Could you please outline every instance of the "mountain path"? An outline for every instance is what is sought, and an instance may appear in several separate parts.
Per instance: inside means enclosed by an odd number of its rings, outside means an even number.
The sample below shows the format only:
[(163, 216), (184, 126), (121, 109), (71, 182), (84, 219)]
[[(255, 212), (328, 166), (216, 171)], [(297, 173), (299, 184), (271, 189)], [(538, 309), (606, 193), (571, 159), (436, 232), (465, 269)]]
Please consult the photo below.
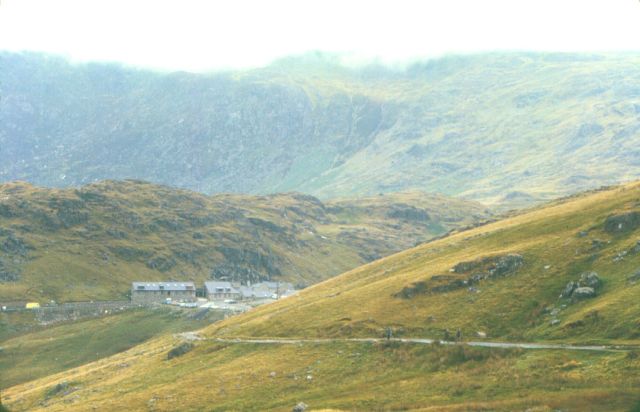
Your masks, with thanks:
[(425, 344), (432, 344), (435, 342), (445, 345), (453, 345), (460, 344), (474, 347), (503, 348), (562, 350), (595, 351), (622, 352), (637, 349), (637, 346), (607, 345), (582, 345), (542, 343), (514, 342), (476, 341), (463, 341), (457, 342), (423, 338), (320, 338), (310, 339), (266, 338), (242, 339), (244, 338), (209, 338), (203, 337), (196, 332), (187, 332), (176, 335), (190, 341), (196, 340), (213, 341), (223, 343), (275, 344), (303, 344), (307, 343), (318, 344), (344, 342), (359, 342), (374, 343), (391, 342)]

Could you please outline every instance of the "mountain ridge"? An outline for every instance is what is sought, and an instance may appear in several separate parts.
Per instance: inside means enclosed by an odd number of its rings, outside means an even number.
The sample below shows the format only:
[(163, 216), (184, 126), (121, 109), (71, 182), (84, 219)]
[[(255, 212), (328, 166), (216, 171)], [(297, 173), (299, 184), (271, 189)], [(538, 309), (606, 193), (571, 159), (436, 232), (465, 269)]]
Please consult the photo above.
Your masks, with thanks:
[(41, 185), (65, 187), (90, 183), (95, 180), (135, 178), (182, 187), (206, 193), (229, 192), (267, 193), (297, 191), (327, 199), (411, 190), (419, 190), (475, 199), (487, 204), (526, 205), (595, 187), (639, 178), (637, 144), (640, 137), (640, 79), (636, 70), (640, 57), (634, 53), (594, 54), (497, 53), (466, 56), (450, 56), (410, 65), (402, 70), (376, 66), (346, 68), (334, 63), (330, 55), (326, 64), (305, 63), (305, 57), (285, 59), (265, 68), (212, 74), (161, 73), (97, 63), (72, 65), (61, 59), (33, 54), (2, 53), (0, 79), (0, 181), (25, 180)]

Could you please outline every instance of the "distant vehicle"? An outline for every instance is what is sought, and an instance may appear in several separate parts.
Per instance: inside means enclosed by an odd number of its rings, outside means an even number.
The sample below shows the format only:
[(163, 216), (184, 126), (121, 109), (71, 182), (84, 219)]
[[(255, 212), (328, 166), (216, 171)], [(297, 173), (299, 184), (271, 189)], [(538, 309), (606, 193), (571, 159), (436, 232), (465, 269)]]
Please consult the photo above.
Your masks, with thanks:
[(186, 302), (183, 307), (192, 308), (197, 308), (198, 306), (199, 305), (195, 302)]
[(166, 298), (164, 303), (167, 304), (172, 304), (172, 299), (170, 298)]
[(234, 304), (238, 302), (237, 301), (233, 299), (226, 299), (225, 298), (224, 303), (230, 304)]
[(37, 302), (27, 302), (25, 306), (26, 309), (35, 309), (40, 308), (40, 304)]

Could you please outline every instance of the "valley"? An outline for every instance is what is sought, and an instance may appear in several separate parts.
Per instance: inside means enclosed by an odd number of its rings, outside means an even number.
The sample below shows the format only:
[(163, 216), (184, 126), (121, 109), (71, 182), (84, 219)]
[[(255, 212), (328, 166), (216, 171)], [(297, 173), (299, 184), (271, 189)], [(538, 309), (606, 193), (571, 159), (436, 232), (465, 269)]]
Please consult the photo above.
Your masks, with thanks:
[[(218, 322), (193, 333), (159, 337), (118, 355), (3, 390), (4, 402), (13, 410), (83, 410), (90, 407), (116, 409), (127, 406), (135, 409), (182, 410), (290, 410), (301, 401), (315, 409), (351, 410), (368, 408), (426, 410), (549, 410), (560, 409), (629, 411), (640, 403), (637, 392), (638, 330), (637, 272), (640, 268), (638, 244), (640, 183), (634, 183), (581, 194), (479, 227), (465, 230), (390, 256), (305, 289), (294, 296)], [(481, 347), (458, 344), (438, 344), (446, 332), (460, 330), (463, 341), (540, 343), (540, 349)], [(619, 345), (620, 351), (565, 351), (556, 345)], [(595, 290), (587, 298), (576, 292), (572, 284)], [(187, 344), (181, 356), (167, 359), (168, 351)], [(383, 339), (388, 328), (392, 329), (394, 340)], [(67, 382), (64, 391), (53, 390), (62, 382)], [(432, 339), (434, 343), (419, 343), (413, 339)]]
[(426, 241), (454, 229), (482, 222), (490, 218), (492, 214), (480, 203), (415, 192), (390, 194), (360, 201), (346, 199), (324, 203), (311, 196), (293, 193), (262, 196), (223, 194), (208, 196), (189, 191), (137, 181), (106, 181), (74, 189), (47, 189), (20, 182), (0, 185), (0, 302), (35, 300), (40, 301), (127, 300), (132, 281), (198, 281), (220, 279), (243, 283), (270, 280), (286, 281), (305, 287), (360, 265)]

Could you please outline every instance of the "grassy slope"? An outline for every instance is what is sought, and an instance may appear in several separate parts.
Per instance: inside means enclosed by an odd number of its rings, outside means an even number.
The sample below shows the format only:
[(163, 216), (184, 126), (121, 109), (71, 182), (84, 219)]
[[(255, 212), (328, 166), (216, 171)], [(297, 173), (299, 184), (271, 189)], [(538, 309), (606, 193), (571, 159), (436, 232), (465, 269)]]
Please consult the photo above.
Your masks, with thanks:
[[(613, 261), (618, 252), (632, 250), (638, 239), (638, 231), (614, 236), (603, 231), (603, 222), (607, 216), (629, 210), (637, 210), (640, 197), (640, 185), (634, 184), (577, 198), (438, 240), (361, 267), (304, 291), (297, 296), (257, 310), (212, 328), (210, 334), (265, 336), (352, 336), (381, 335), (384, 327), (392, 326), (408, 335), (440, 337), (443, 330), (461, 328), (466, 337), (483, 330), (493, 338), (516, 339), (591, 341), (604, 339), (631, 340), (639, 338), (637, 327), (640, 318), (640, 303), (636, 298), (640, 285), (628, 282), (627, 278), (640, 268), (640, 254), (630, 254), (620, 261)], [(518, 253), (524, 257), (524, 267), (514, 275), (497, 280), (483, 281), (478, 287), (481, 293), (471, 293), (464, 288), (452, 292), (417, 296), (409, 300), (393, 297), (404, 288), (435, 275), (450, 274), (449, 270), (457, 263), (506, 253)], [(605, 286), (595, 299), (574, 303), (558, 298), (565, 284), (588, 270), (598, 271)], [(544, 308), (561, 308), (558, 318), (561, 324), (552, 327)], [(596, 251), (591, 243), (598, 238), (605, 245)], [(580, 231), (589, 231), (586, 237), (577, 236)]]
[[(272, 277), (307, 285), (320, 281), (366, 262), (414, 245), (453, 228), (470, 224), (489, 215), (484, 207), (477, 203), (425, 194), (405, 193), (383, 196), (369, 207), (351, 207), (355, 201), (322, 204), (315, 198), (297, 194), (263, 196), (227, 195), (206, 196), (183, 190), (134, 181), (106, 181), (77, 189), (44, 189), (21, 183), (0, 185), (0, 272), (19, 273), (20, 279), (16, 282), (0, 283), (0, 301), (27, 299), (83, 300), (124, 298), (133, 280), (207, 280), (216, 269), (241, 280)], [(425, 221), (389, 217), (390, 211), (417, 208), (431, 217)], [(345, 218), (345, 209), (353, 213)]]
[[(32, 327), (30, 332), (7, 338), (0, 336), (0, 369), (2, 373), (0, 377), (0, 388), (6, 387), (52, 374), (119, 353), (155, 337), (168, 333), (185, 331), (201, 327), (222, 318), (222, 314), (218, 312), (210, 312), (194, 318), (194, 311), (187, 312), (164, 309), (140, 309), (95, 319), (91, 319), (61, 324), (46, 328)], [(2, 316), (18, 316), (12, 314)]]
[[(621, 262), (613, 262), (614, 254), (635, 245), (638, 231), (614, 236), (602, 231), (606, 216), (639, 208), (640, 184), (636, 183), (602, 192), (589, 194), (439, 240), (369, 264), (305, 290), (298, 295), (213, 325), (203, 330), (206, 336), (381, 336), (383, 327), (392, 324), (401, 335), (441, 337), (442, 328), (462, 328), (465, 336), (484, 329), (492, 339), (586, 341), (637, 343), (640, 306), (637, 300), (638, 284), (627, 283), (627, 276), (640, 266), (640, 255), (629, 255)], [(168, 362), (165, 353), (178, 342), (167, 336), (105, 360), (9, 389), (4, 395), (10, 406), (18, 410), (38, 409), (47, 391), (63, 378), (73, 382), (77, 391), (44, 401), (50, 410), (82, 410), (88, 407), (171, 410), (288, 410), (300, 400), (317, 408), (356, 409), (493, 410), (524, 410), (532, 406), (542, 410), (629, 410), (640, 403), (637, 391), (640, 357), (623, 353), (582, 353), (567, 351), (521, 351), (430, 346), (345, 343), (268, 346), (198, 342), (193, 352)], [(526, 264), (516, 273), (502, 279), (483, 281), (480, 294), (463, 290), (404, 299), (392, 296), (407, 285), (447, 271), (458, 262), (508, 252), (522, 253)], [(575, 303), (557, 300), (562, 286), (585, 270), (597, 270), (605, 282), (597, 298)], [(542, 307), (568, 305), (559, 313), (560, 324), (552, 327)], [(594, 237), (609, 242), (599, 251), (590, 250)], [(124, 361), (132, 366), (123, 370), (116, 366)], [(577, 237), (578, 231), (589, 231), (586, 237)]]

